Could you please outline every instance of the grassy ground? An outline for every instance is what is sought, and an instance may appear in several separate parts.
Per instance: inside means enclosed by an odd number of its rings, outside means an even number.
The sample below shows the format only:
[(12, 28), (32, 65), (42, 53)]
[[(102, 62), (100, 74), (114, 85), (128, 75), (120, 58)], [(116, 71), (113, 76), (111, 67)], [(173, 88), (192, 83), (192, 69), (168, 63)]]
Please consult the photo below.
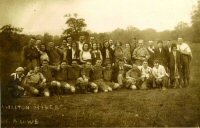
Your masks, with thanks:
[[(200, 88), (199, 84), (200, 68), (199, 70), (200, 61), (198, 60), (200, 51), (200, 45), (192, 44), (191, 47), (193, 51), (194, 57), (191, 66), (191, 86), (187, 88), (179, 89), (169, 89), (165, 91), (157, 90), (137, 90), (133, 91), (129, 90), (120, 90), (109, 93), (87, 94), (83, 94), (69, 95), (61, 97), (57, 97), (45, 98), (41, 97), (33, 98), (24, 98), (9, 100), (2, 97), (2, 114), (1, 112), (2, 120), (2, 126), (27, 126), (44, 127), (53, 126), (51, 127), (59, 126), (66, 127), (68, 126), (73, 127), (94, 126), (92, 127), (99, 126), (103, 127), (110, 126), (157, 126), (200, 126)], [(5, 108), (5, 105), (12, 105), (12, 104), (24, 106), (26, 105), (30, 107), (29, 110), (10, 110)], [(35, 120), (35, 124), (26, 123), (31, 120)]]

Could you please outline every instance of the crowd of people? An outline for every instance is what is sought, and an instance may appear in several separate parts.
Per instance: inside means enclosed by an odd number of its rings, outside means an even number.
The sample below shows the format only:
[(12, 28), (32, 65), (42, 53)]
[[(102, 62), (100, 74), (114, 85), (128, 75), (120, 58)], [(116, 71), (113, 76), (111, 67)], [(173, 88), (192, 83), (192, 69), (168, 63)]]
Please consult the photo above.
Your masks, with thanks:
[(22, 53), (22, 65), (15, 70), (17, 71), (10, 75), (9, 85), (12, 96), (19, 97), (26, 95), (33, 96), (46, 96), (61, 95), (79, 93), (96, 93), (100, 91), (105, 92), (109, 92), (117, 89), (124, 88), (135, 90), (138, 89), (151, 89), (158, 88), (165, 90), (168, 88), (178, 88), (187, 87), (189, 84), (190, 64), (192, 57), (192, 53), (188, 44), (184, 42), (182, 38), (178, 38), (177, 41), (167, 41), (165, 46), (162, 40), (156, 41), (148, 41), (144, 46), (144, 40), (133, 38), (132, 42), (128, 43), (124, 43), (117, 41), (110, 40), (100, 43), (96, 41), (94, 36), (90, 36), (89, 41), (85, 41), (85, 36), (81, 35), (78, 41), (74, 41), (70, 35), (65, 39), (63, 39), (61, 45), (55, 46), (54, 42), (43, 43), (40, 39), (31, 38), (27, 46), (24, 46)]

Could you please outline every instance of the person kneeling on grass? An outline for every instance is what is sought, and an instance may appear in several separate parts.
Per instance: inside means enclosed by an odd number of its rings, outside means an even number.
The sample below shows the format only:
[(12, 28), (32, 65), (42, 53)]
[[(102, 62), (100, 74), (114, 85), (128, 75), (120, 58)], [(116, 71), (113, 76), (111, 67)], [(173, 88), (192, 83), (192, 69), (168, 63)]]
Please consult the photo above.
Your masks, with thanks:
[(46, 86), (46, 80), (42, 73), (39, 72), (40, 68), (36, 66), (35, 68), (34, 66), (34, 70), (30, 70), (27, 75), (25, 79), (25, 85), (30, 93), (31, 94), (35, 96), (43, 95), (47, 97), (50, 95), (49, 92), (48, 88)]
[(124, 64), (124, 60), (123, 59), (119, 59), (118, 63), (113, 66), (113, 81), (119, 84), (121, 88), (122, 87), (126, 84), (126, 72), (132, 68), (132, 66), (130, 65)]
[(81, 73), (81, 77), (78, 78), (76, 83), (77, 89), (81, 91), (83, 93), (87, 93), (89, 91), (93, 91), (91, 92), (97, 93), (98, 91), (98, 86), (95, 84), (91, 82), (90, 81), (89, 83), (92, 72), (92, 70), (93, 66), (92, 66), (90, 61), (86, 61), (86, 62), (82, 67)]
[(25, 75), (23, 74), (24, 70), (24, 68), (20, 67), (19, 66), (16, 70), (16, 72), (11, 74), (10, 76), (9, 83), (10, 91), (12, 96), (15, 97), (20, 97), (24, 95), (25, 88), (24, 90), (23, 83), (24, 77)]
[(103, 60), (96, 60), (96, 64), (94, 66), (92, 70), (92, 74), (91, 77), (92, 83), (96, 84), (101, 91), (105, 92), (112, 91), (112, 88), (110, 87), (104, 82), (103, 77), (103, 70), (104, 70), (102, 66), (101, 67), (102, 61)]
[(133, 90), (141, 88), (140, 87), (139, 82), (141, 75), (141, 73), (138, 67), (134, 64), (133, 64), (132, 68), (128, 71), (126, 73), (126, 86), (124, 87), (129, 88)]
[(153, 79), (152, 72), (152, 68), (148, 66), (148, 62), (149, 61), (145, 60), (142, 65), (143, 66), (138, 66), (139, 70), (140, 68), (141, 74), (141, 80), (140, 78), (141, 82), (141, 89), (153, 88)]
[(154, 66), (152, 70), (152, 72), (156, 86), (163, 89), (163, 90), (167, 90), (166, 89), (168, 82), (168, 74), (167, 74), (165, 69), (164, 66), (160, 65), (158, 60), (155, 60), (154, 62)]
[(59, 91), (61, 88), (61, 92), (62, 90), (64, 95), (67, 91), (68, 90), (69, 90), (73, 93), (75, 93), (75, 87), (70, 85), (70, 84), (67, 83), (68, 79), (67, 77), (68, 75), (68, 71), (67, 62), (63, 61), (63, 63), (62, 61), (58, 69), (55, 73), (55, 81), (53, 81), (53, 86), (56, 86)]
[(109, 84), (109, 87), (113, 88), (111, 89), (116, 89), (120, 88), (120, 85), (117, 83), (112, 82), (112, 78), (113, 70), (111, 64), (112, 63), (107, 63), (105, 68), (103, 72), (103, 77), (104, 81), (108, 86)]
[(58, 66), (54, 66), (50, 65), (49, 64), (48, 60), (43, 60), (42, 63), (42, 65), (40, 69), (41, 73), (42, 73), (46, 80), (46, 86), (49, 88), (51, 96), (52, 95), (58, 93), (56, 87), (54, 87), (55, 83), (54, 81), (55, 79), (53, 76), (55, 72), (56, 71), (58, 70)]
[(72, 87), (76, 87), (76, 80), (80, 77), (81, 71), (81, 67), (82, 66), (78, 65), (78, 61), (77, 60), (73, 60), (71, 61), (71, 65), (72, 66), (68, 65), (68, 69), (67, 74), (68, 82), (71, 86)]

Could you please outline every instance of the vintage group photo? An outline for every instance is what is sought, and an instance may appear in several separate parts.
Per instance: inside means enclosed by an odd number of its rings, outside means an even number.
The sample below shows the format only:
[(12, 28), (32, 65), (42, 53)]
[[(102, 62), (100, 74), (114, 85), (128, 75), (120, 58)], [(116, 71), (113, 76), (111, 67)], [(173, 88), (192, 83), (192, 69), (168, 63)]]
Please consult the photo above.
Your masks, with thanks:
[(118, 0), (60, 0), (56, 1), (52, 0), (2, 0), (0, 3), (0, 49), (1, 65), (0, 69), (1, 83), (1, 127), (118, 127), (200, 127), (200, 88), (199, 84), (200, 66), (199, 56), (200, 50), (200, 0), (162, 0), (126, 0), (122, 1)]

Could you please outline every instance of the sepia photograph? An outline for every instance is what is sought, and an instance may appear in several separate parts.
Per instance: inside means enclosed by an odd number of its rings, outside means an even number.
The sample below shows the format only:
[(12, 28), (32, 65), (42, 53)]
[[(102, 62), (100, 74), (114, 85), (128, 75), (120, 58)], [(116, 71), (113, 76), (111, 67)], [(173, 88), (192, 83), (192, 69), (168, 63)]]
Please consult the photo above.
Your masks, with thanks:
[(200, 68), (200, 25), (200, 0), (0, 0), (0, 76), (1, 98), (1, 128), (39, 128), (96, 127), (200, 127)]

